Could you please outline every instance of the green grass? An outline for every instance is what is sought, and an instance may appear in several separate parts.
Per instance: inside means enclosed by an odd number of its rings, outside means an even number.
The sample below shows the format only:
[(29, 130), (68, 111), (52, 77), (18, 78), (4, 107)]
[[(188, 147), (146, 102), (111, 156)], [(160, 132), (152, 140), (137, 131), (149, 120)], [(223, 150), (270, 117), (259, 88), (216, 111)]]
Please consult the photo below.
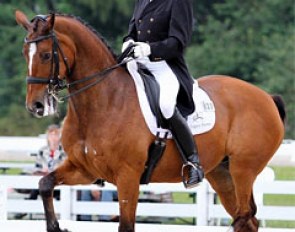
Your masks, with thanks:
[(6, 171), (5, 174), (8, 175), (17, 175), (21, 174), (22, 170), (20, 169), (10, 169)]
[[(11, 168), (13, 169), (9, 169), (5, 171), (5, 172), (4, 174), (2, 170), (0, 170), (0, 174), (13, 175), (20, 175), (23, 171), (22, 169), (18, 168)], [(0, 162), (3, 163), (7, 162), (12, 163), (33, 163), (31, 162), (25, 162), (23, 161), (19, 162), (15, 161), (17, 162), (2, 161)]]
[(271, 167), (275, 172), (275, 179), (278, 180), (290, 180), (295, 181), (295, 167)]

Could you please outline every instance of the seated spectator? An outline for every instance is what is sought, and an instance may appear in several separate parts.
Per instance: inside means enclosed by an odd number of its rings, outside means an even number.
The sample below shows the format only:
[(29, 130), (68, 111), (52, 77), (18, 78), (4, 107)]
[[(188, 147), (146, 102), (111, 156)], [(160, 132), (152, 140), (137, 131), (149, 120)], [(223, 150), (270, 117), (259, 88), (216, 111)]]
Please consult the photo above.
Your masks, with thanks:
[[(46, 132), (47, 144), (46, 146), (42, 147), (36, 155), (36, 159), (35, 168), (32, 174), (35, 175), (41, 175), (43, 176), (56, 169), (62, 162), (65, 158), (66, 157), (65, 152), (64, 152), (60, 143), (61, 131), (58, 125), (52, 124), (53, 125), (49, 125)], [(30, 195), (25, 199), (36, 200), (39, 194), (39, 190), (35, 189), (30, 191)], [(16, 219), (20, 219), (27, 215), (23, 213), (22, 213), (14, 215)], [(54, 191), (54, 197), (59, 200), (59, 191)]]

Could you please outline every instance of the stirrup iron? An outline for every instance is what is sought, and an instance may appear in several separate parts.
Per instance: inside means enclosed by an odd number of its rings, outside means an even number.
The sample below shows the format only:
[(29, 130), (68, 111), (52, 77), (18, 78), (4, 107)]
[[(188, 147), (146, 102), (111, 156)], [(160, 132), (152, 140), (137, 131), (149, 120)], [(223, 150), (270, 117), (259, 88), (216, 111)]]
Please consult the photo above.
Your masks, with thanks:
[[(198, 170), (198, 166), (201, 170), (202, 168), (199, 164), (195, 164), (189, 161), (185, 161), (187, 162), (183, 164), (182, 167), (181, 173), (182, 181), (184, 185), (184, 186), (187, 190), (189, 188), (187, 182), (187, 180), (185, 180), (184, 171), (186, 167), (190, 166), (194, 168), (196, 170)], [(194, 187), (196, 187), (202, 182), (201, 180), (198, 184), (194, 185)]]

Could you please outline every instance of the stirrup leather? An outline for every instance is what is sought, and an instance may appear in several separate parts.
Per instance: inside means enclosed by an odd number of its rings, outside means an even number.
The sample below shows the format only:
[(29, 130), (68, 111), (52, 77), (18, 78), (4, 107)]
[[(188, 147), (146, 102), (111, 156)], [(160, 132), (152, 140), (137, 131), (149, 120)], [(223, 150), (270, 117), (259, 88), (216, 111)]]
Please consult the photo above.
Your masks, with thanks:
[[(181, 175), (183, 184), (184, 184), (184, 186), (187, 190), (188, 186), (186, 178), (185, 180), (184, 172), (185, 168), (189, 166), (193, 167), (196, 170), (198, 170), (198, 168), (202, 169), (202, 168), (199, 164), (195, 164), (189, 161), (188, 161), (182, 165)], [(202, 182), (200, 181), (199, 183), (195, 185), (195, 187), (199, 185)]]

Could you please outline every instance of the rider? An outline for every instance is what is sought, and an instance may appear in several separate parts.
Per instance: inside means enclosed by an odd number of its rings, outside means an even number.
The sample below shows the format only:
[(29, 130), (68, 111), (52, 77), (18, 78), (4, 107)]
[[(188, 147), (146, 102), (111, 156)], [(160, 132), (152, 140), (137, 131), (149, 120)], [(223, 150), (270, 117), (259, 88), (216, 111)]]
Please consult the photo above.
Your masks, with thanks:
[(192, 33), (193, 23), (192, 0), (137, 0), (132, 18), (129, 24), (128, 35), (124, 37), (123, 41), (122, 52), (133, 43), (134, 47), (134, 56), (137, 62), (143, 63), (151, 72), (155, 77), (160, 87), (160, 96), (159, 103), (163, 117), (166, 118), (170, 129), (178, 145), (184, 154), (183, 161), (189, 164), (188, 179), (185, 187), (192, 188), (202, 181), (204, 174), (202, 169), (199, 164), (197, 148), (190, 130), (185, 119), (188, 115), (194, 111), (194, 105), (192, 97), (193, 81), (188, 71), (184, 58), (184, 50), (190, 40)]

